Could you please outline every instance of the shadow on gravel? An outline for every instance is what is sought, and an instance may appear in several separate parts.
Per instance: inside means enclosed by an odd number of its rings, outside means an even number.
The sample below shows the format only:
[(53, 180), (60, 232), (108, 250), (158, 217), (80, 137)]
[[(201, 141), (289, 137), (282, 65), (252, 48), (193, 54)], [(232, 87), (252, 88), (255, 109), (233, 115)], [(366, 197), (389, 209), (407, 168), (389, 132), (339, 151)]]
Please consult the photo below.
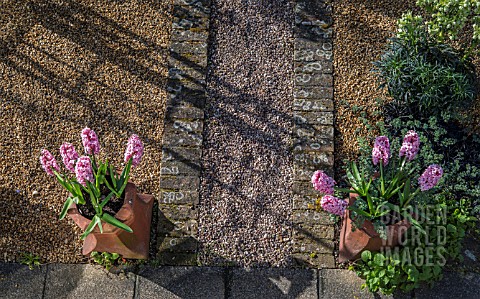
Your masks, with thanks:
[[(56, 248), (61, 250), (67, 243), (74, 243), (75, 235), (72, 226), (67, 222), (58, 220), (58, 214), (46, 205), (41, 199), (31, 202), (22, 190), (13, 190), (0, 187), (0, 208), (2, 216), (0, 218), (0, 259), (4, 261), (19, 262), (22, 254), (32, 254), (39, 257), (41, 263), (46, 262), (47, 256), (42, 256), (37, 247), (38, 242), (47, 242), (51, 248)], [(73, 254), (64, 248), (63, 253), (64, 257)], [(56, 227), (53, 231), (50, 226), (46, 226), (45, 223), (51, 223)], [(81, 259), (80, 250), (74, 253)], [(24, 242), (17, 242), (22, 239)]]
[[(165, 75), (139, 62), (146, 59), (152, 59), (154, 52), (162, 53), (166, 51), (165, 47), (160, 46), (148, 38), (137, 34), (131, 30), (107, 18), (90, 8), (76, 1), (70, 0), (63, 1), (61, 4), (44, 0), (24, 1), (23, 5), (17, 4), (21, 16), (14, 19), (16, 23), (5, 39), (0, 39), (0, 61), (20, 73), (35, 80), (48, 89), (53, 90), (57, 94), (70, 100), (73, 105), (79, 105), (83, 108), (95, 114), (97, 118), (109, 119), (112, 124), (120, 125), (131, 131), (135, 131), (133, 127), (108, 111), (96, 108), (96, 103), (91, 99), (92, 95), (86, 93), (89, 84), (93, 83), (106, 90), (109, 96), (116, 101), (134, 103), (145, 118), (154, 119), (160, 116), (157, 112), (151, 110), (140, 101), (132, 102), (128, 95), (123, 91), (105, 83), (94, 77), (96, 68), (108, 63), (118, 66), (145, 82), (164, 88), (166, 81)], [(40, 25), (53, 34), (66, 39), (81, 47), (84, 52), (95, 55), (95, 59), (85, 58), (82, 64), (88, 63), (88, 71), (67, 62), (71, 59), (60, 60), (39, 46), (23, 40), (23, 36), (35, 25)], [(63, 67), (74, 69), (79, 76), (75, 78), (74, 85), (53, 70), (48, 69), (40, 63), (15, 48), (21, 43)], [(39, 107), (32, 103), (31, 111), (35, 114), (48, 108)], [(79, 122), (77, 117), (61, 116), (64, 121)], [(14, 96), (2, 88), (2, 97)], [(163, 65), (156, 65), (156, 68), (166, 67)]]
[[(83, 127), (89, 126), (99, 134), (102, 144), (101, 154), (119, 163), (128, 135), (135, 133), (139, 135), (146, 148), (144, 161), (153, 161), (146, 167), (148, 163), (132, 172), (132, 177), (137, 184), (140, 192), (158, 194), (165, 96), (167, 44), (170, 30), (165, 29), (171, 1), (105, 1), (101, 2), (68, 0), (5, 0), (0, 3), (0, 105), (0, 119), (4, 133), (0, 137), (0, 156), (6, 164), (0, 177), (0, 183), (15, 191), (18, 186), (25, 198), (21, 206), (14, 206), (19, 202), (10, 190), (1, 190), (3, 196), (0, 205), (4, 211), (11, 209), (13, 215), (1, 216), (0, 241), (15, 240), (7, 249), (0, 244), (0, 259), (5, 251), (10, 255), (15, 249), (15, 245), (20, 248), (34, 247), (51, 261), (76, 262), (84, 260), (78, 257), (63, 259), (77, 249), (78, 240), (73, 241), (73, 234), (65, 224), (72, 224), (67, 220), (39, 221), (40, 216), (31, 217), (32, 210), (38, 209), (48, 220), (59, 217), (45, 207), (52, 204), (61, 208), (63, 200), (60, 186), (42, 171), (38, 159), (41, 149), (46, 148), (59, 158), (54, 151), (60, 147), (60, 141), (78, 142), (78, 137), (73, 139)], [(40, 236), (25, 234), (28, 229), (41, 230)], [(30, 211), (21, 214), (21, 208)], [(34, 189), (39, 198), (32, 195)], [(9, 220), (8, 227), (2, 224)], [(60, 246), (56, 242), (67, 242)], [(40, 198), (46, 203), (43, 207)], [(22, 239), (16, 238), (21, 233)]]

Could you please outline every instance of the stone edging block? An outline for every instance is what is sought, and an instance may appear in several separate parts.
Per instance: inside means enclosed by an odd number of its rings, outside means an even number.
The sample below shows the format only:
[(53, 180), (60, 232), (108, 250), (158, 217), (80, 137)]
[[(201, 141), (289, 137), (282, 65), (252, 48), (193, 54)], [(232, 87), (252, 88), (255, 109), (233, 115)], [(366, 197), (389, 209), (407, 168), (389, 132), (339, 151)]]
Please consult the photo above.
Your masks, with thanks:
[(201, 160), (203, 139), (204, 111), (206, 95), (205, 89), (207, 61), (208, 35), (211, 0), (173, 0), (172, 36), (169, 48), (167, 92), (168, 96), (165, 116), (160, 183), (161, 194), (159, 204), (159, 217), (157, 233), (157, 257), (160, 264), (171, 265), (197, 265), (197, 238), (196, 240), (198, 214), (196, 209), (199, 201), (199, 186), (201, 171)]
[(293, 209), (292, 215), (293, 231), (293, 258), (298, 265), (317, 268), (335, 268), (335, 260), (333, 255), (334, 247), (334, 226), (326, 213), (312, 210), (312, 206), (319, 195), (313, 188), (310, 182), (311, 177), (314, 171), (320, 169), (333, 174), (334, 157), (333, 94), (333, 61), (332, 20), (331, 16), (332, 10), (331, 1), (297, 0), (295, 7), (294, 46), (294, 93), (293, 112), (294, 124), (292, 153), (294, 158)]

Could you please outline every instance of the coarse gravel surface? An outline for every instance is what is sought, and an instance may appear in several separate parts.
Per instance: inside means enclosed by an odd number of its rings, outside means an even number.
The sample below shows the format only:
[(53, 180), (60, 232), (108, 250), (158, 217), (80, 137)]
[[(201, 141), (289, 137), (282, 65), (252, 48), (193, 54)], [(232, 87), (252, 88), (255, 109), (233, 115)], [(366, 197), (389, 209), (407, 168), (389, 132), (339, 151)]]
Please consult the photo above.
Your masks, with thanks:
[(291, 252), (291, 227), (289, 223), (291, 212), (291, 189), (293, 177), (293, 164), (290, 151), (291, 143), (291, 132), (293, 125), (291, 112), (293, 80), (293, 2), (284, 0), (218, 0), (212, 2), (210, 38), (209, 71), (207, 78), (207, 102), (204, 138), (203, 167), (199, 217), (200, 260), (202, 264), (218, 265), (227, 262), (243, 266), (282, 265), (288, 263), (288, 257)]
[(415, 0), (333, 0), (334, 33), (333, 52), (334, 62), (334, 93), (335, 115), (335, 147), (336, 175), (341, 175), (340, 167), (343, 163), (344, 158), (354, 158), (358, 152), (357, 137), (371, 137), (359, 117), (364, 117), (368, 119), (374, 124), (381, 120), (375, 100), (386, 96), (385, 92), (378, 89), (378, 84), (376, 76), (372, 71), (374, 61), (378, 60), (386, 47), (387, 39), (391, 37), (396, 29), (396, 23), (403, 13), (409, 10), (415, 11)]
[(158, 196), (164, 109), (166, 97), (165, 87), (167, 74), (166, 63), (171, 24), (170, 20), (171, 0), (153, 1), (113, 1), (35, 0), (31, 1), (5, 0), (0, 5), (0, 119), (2, 130), (0, 136), (0, 232), (0, 260), (19, 261), (22, 252), (30, 252), (41, 257), (42, 262), (55, 262), (70, 263), (85, 260), (81, 255), (80, 231), (70, 219), (58, 220), (59, 213), (67, 194), (52, 177), (48, 177), (40, 167), (39, 156), (42, 148), (50, 150), (61, 164), (58, 149), (63, 142), (72, 142), (79, 153), (83, 152), (80, 135), (82, 129), (88, 126), (97, 132), (101, 145), (101, 158), (109, 160), (120, 168), (128, 137), (136, 132), (145, 144), (145, 154), (140, 165), (132, 171), (132, 178), (141, 191)]

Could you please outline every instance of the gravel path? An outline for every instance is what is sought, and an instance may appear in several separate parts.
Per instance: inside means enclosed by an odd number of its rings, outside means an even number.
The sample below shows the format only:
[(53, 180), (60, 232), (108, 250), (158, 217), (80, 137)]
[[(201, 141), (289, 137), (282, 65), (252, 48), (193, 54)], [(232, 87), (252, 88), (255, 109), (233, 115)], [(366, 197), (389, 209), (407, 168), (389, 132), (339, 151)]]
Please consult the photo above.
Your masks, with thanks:
[(199, 240), (203, 245), (200, 250), (201, 263), (216, 264), (227, 262), (242, 265), (281, 265), (287, 263), (287, 257), (291, 251), (289, 219), (291, 212), (292, 157), (290, 153), (292, 124), (291, 109), (292, 104), (293, 44), (293, 7), (291, 2), (286, 0), (218, 0), (212, 2), (209, 72), (207, 79), (207, 90), (208, 94), (203, 159), (203, 174), (199, 218)]

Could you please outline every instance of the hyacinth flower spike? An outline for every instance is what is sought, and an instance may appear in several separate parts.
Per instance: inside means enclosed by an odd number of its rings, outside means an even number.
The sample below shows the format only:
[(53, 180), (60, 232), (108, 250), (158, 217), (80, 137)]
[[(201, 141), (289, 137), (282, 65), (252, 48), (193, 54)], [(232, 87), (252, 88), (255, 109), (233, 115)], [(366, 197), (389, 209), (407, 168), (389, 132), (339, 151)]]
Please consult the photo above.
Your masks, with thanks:
[(142, 142), (139, 137), (135, 133), (129, 138), (124, 156), (124, 162), (127, 163), (122, 173), (117, 177), (112, 167), (109, 168), (110, 177), (112, 181), (112, 186), (106, 180), (106, 184), (109, 189), (116, 194), (117, 197), (121, 197), (122, 194), (127, 184), (129, 177), (130, 171), (132, 167), (136, 167), (140, 162), (143, 155), (144, 150), (144, 146)]

